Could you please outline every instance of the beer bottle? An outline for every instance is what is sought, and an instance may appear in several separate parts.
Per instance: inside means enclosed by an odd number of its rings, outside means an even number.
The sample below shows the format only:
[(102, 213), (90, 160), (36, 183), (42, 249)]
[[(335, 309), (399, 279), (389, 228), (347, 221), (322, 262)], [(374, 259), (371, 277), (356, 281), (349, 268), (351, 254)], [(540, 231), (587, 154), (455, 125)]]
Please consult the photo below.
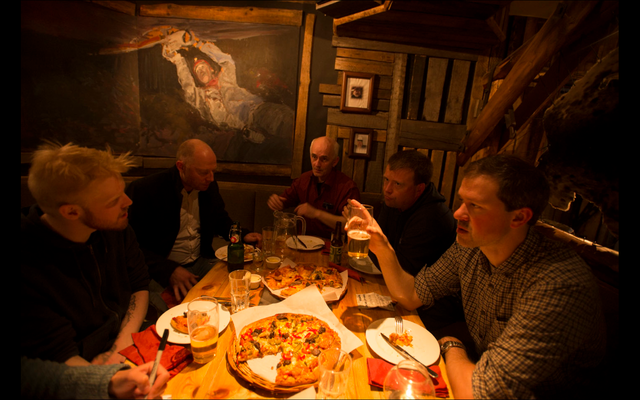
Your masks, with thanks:
[(230, 243), (228, 246), (227, 257), (227, 261), (228, 271), (231, 272), (236, 270), (240, 270), (244, 268), (244, 247), (242, 239), (241, 228), (239, 222), (235, 222), (231, 227), (229, 235)]
[(336, 222), (336, 227), (330, 245), (330, 254), (329, 258), (332, 263), (339, 265), (341, 264), (342, 249), (343, 245), (341, 227), (341, 221)]

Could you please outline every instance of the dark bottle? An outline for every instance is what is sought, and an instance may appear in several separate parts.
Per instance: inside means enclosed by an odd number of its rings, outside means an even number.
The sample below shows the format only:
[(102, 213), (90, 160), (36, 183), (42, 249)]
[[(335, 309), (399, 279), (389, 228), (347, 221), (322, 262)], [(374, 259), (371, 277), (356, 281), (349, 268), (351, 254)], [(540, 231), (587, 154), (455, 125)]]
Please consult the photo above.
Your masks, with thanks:
[(229, 235), (230, 243), (228, 246), (227, 257), (228, 272), (239, 270), (244, 269), (244, 246), (242, 240), (241, 230), (239, 222), (235, 222), (231, 227)]
[(337, 265), (341, 265), (342, 251), (343, 245), (341, 228), (342, 226), (340, 221), (336, 222), (336, 227), (330, 245), (330, 250), (329, 261)]

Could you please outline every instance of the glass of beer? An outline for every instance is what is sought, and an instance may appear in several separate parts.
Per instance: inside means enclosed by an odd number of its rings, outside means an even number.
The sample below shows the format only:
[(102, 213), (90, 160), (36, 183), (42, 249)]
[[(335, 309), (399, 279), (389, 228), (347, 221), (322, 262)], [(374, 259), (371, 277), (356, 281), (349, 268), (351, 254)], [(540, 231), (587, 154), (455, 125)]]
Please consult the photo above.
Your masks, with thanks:
[(367, 205), (358, 206), (348, 205), (347, 238), (348, 236), (348, 253), (349, 257), (359, 259), (368, 257), (370, 234), (365, 230), (372, 224), (373, 206)]
[(213, 360), (216, 354), (219, 330), (219, 312), (218, 303), (215, 298), (207, 296), (201, 296), (191, 301), (187, 307), (187, 319), (191, 348), (195, 363), (204, 364)]

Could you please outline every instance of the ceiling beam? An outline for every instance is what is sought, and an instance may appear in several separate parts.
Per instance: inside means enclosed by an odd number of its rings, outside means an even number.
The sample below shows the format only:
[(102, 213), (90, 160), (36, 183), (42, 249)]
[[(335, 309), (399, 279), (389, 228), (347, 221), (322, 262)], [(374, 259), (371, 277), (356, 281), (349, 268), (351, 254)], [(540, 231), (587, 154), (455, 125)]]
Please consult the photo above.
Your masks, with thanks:
[(469, 134), (464, 142), (465, 151), (458, 154), (457, 160), (458, 166), (463, 166), (481, 147), (483, 142), (492, 132), (498, 123), (503, 119), (505, 114), (535, 77), (565, 43), (567, 39), (587, 18), (599, 2), (585, 1), (568, 1), (559, 3), (555, 13), (551, 16), (532, 40), (513, 67), (471, 128)]

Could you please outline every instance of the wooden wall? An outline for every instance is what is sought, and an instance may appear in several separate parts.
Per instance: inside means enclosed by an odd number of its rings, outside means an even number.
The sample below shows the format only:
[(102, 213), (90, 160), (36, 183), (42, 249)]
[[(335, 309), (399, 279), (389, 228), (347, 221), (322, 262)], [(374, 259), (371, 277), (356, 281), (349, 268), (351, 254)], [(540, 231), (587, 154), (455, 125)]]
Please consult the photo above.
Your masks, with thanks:
[[(473, 55), (355, 39), (334, 37), (332, 43), (338, 49), (334, 67), (339, 73), (337, 83), (320, 84), (320, 91), (323, 95), (323, 104), (327, 109), (327, 135), (338, 139), (342, 146), (342, 171), (354, 179), (362, 192), (382, 193), (382, 175), (388, 158), (400, 149), (417, 149), (429, 156), (434, 165), (433, 183), (447, 199), (451, 208), (457, 208), (455, 193), (460, 184), (459, 169), (456, 164), (456, 153), (466, 132), (468, 123), (475, 117), (482, 98), (482, 87), (479, 82), (488, 59)], [(372, 110), (371, 114), (344, 113), (340, 111), (342, 71), (375, 73)], [(374, 144), (371, 160), (349, 159), (348, 154), (350, 132), (353, 127), (374, 129)]]

